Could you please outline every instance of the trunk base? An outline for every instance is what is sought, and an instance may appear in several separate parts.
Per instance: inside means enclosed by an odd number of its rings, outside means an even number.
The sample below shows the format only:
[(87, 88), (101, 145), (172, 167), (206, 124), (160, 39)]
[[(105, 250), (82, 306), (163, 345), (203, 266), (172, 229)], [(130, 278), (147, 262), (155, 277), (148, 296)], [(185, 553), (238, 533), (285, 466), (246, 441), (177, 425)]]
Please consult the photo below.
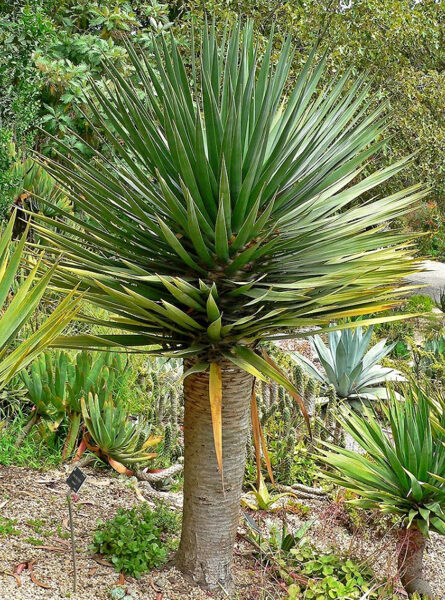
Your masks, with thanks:
[[(215, 452), (209, 396), (209, 373), (194, 373), (184, 380), (185, 413), (184, 426), (184, 499), (182, 532), (180, 546), (175, 559), (176, 566), (196, 583), (210, 590), (224, 590), (230, 594), (234, 587), (232, 572), (233, 551), (240, 514), (240, 502), (245, 465), (246, 445), (249, 424), (250, 400), (254, 378), (225, 359), (219, 359), (222, 376), (222, 391), (223, 471), (224, 485), (219, 471)], [(191, 365), (185, 364), (184, 369)]]
[(425, 577), (423, 571), (423, 556), (426, 544), (426, 539), (422, 532), (415, 527), (404, 532), (404, 537), (401, 544), (398, 557), (398, 566), (400, 578), (403, 586), (406, 591), (410, 596), (416, 593), (428, 598), (433, 598), (432, 590), (429, 583)]

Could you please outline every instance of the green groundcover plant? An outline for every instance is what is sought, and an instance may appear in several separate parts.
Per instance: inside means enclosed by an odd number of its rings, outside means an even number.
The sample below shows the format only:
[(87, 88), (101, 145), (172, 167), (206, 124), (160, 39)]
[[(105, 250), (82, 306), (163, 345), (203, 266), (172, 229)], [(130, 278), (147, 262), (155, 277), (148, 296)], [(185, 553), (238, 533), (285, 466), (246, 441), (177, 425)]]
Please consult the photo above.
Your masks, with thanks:
[(164, 563), (167, 557), (168, 546), (163, 534), (170, 534), (177, 533), (178, 527), (178, 518), (165, 505), (159, 504), (153, 512), (147, 505), (142, 505), (130, 510), (120, 509), (113, 519), (99, 524), (93, 535), (92, 550), (110, 558), (117, 570), (133, 577), (138, 578), (147, 571)]

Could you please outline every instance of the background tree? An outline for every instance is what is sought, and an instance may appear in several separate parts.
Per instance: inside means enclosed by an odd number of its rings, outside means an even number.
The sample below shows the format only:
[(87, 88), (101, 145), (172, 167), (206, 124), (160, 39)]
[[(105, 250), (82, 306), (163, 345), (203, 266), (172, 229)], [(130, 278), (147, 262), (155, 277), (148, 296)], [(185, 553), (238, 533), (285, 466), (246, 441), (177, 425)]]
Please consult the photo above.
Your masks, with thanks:
[(51, 161), (47, 169), (67, 190), (83, 217), (56, 209), (66, 220), (62, 234), (52, 228), (56, 220), (40, 215), (37, 229), (56, 254), (63, 249), (57, 286), (69, 288), (78, 281), (92, 302), (110, 312), (110, 319), (93, 321), (124, 332), (118, 335), (65, 339), (60, 342), (72, 347), (113, 345), (156, 346), (151, 352), (185, 358), (185, 469), (183, 530), (177, 561), (180, 568), (211, 589), (231, 586), (231, 562), (238, 520), (250, 407), (257, 428), (253, 378), (272, 378), (284, 386), (302, 406), (298, 393), (260, 348), (261, 341), (297, 336), (300, 328), (313, 324), (325, 329), (331, 320), (386, 309), (404, 292), (392, 285), (415, 267), (405, 235), (384, 226), (389, 219), (402, 215), (424, 192), (420, 185), (361, 205), (354, 201), (404, 168), (406, 160), (364, 177), (362, 172), (372, 155), (382, 147), (387, 121), (364, 79), (345, 76), (327, 80), (321, 93), (317, 93), (326, 66), (312, 55), (290, 88), (287, 84), (294, 54), (289, 38), (283, 44), (276, 64), (272, 59), (273, 35), (263, 54), (257, 54), (251, 22), (242, 31), (237, 24), (219, 45), (213, 27), (204, 32), (199, 51), (194, 39), (190, 78), (173, 37), (154, 44), (155, 67), (129, 45), (127, 50), (140, 83), (136, 89), (109, 60), (104, 67), (114, 87), (106, 94), (92, 81), (94, 96), (88, 99), (89, 107), (120, 162), (113, 164), (92, 148), (94, 160), (86, 160), (78, 150), (66, 164)]

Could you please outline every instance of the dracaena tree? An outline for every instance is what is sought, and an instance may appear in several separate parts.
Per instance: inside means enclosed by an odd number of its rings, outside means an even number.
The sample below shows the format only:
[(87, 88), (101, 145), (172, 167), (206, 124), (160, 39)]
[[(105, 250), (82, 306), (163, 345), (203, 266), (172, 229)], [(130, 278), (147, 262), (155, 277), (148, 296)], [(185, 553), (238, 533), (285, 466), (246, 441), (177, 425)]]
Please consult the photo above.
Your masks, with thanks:
[(76, 152), (70, 161), (48, 164), (49, 171), (68, 191), (79, 211), (73, 215), (55, 208), (66, 219), (56, 232), (53, 218), (40, 216), (39, 233), (56, 252), (63, 251), (57, 285), (67, 288), (78, 282), (92, 303), (110, 312), (109, 320), (96, 322), (123, 331), (114, 335), (63, 341), (67, 345), (100, 347), (111, 343), (131, 347), (155, 346), (155, 352), (184, 358), (185, 438), (184, 508), (181, 544), (176, 558), (180, 568), (211, 589), (231, 586), (231, 565), (238, 518), (250, 408), (253, 412), (254, 439), (261, 439), (252, 394), (254, 378), (274, 378), (301, 401), (293, 387), (260, 348), (263, 341), (295, 336), (305, 326), (327, 327), (331, 320), (385, 309), (401, 294), (393, 285), (414, 268), (405, 235), (386, 226), (387, 221), (404, 213), (423, 192), (418, 186), (382, 199), (368, 194), (366, 203), (360, 197), (404, 167), (403, 162), (364, 177), (363, 170), (372, 156), (382, 148), (387, 117), (369, 94), (365, 79), (347, 76), (323, 82), (324, 64), (311, 57), (295, 82), (287, 79), (294, 52), (290, 38), (283, 43), (276, 61), (272, 35), (264, 54), (257, 51), (251, 24), (237, 27), (218, 42), (213, 27), (205, 27), (200, 43), (192, 40), (190, 57), (183, 58), (173, 38), (154, 41), (151, 57), (128, 44), (135, 75), (131, 81), (105, 63), (107, 86), (94, 89), (88, 104), (101, 128), (100, 134), (118, 158), (113, 162), (96, 152), (89, 162)]

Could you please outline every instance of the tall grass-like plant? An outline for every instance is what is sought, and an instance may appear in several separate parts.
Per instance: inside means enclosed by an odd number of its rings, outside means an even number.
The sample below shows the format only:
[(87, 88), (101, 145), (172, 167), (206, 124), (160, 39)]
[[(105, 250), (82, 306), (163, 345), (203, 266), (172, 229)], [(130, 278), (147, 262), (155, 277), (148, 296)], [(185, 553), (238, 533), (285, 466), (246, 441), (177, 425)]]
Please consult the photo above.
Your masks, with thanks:
[[(105, 63), (108, 85), (106, 92), (94, 85), (89, 105), (100, 126), (99, 135), (108, 141), (118, 160), (114, 163), (92, 149), (94, 160), (86, 160), (74, 150), (71, 160), (47, 165), (50, 173), (70, 191), (70, 197), (81, 212), (73, 215), (56, 208), (66, 220), (55, 233), (56, 220), (40, 215), (39, 234), (57, 254), (63, 249), (57, 284), (66, 289), (79, 282), (90, 300), (113, 315), (103, 325), (122, 330), (122, 334), (59, 341), (71, 347), (117, 345), (131, 347), (158, 346), (153, 352), (184, 358), (185, 436), (184, 507), (182, 537), (177, 559), (179, 567), (208, 588), (230, 587), (233, 549), (238, 522), (250, 407), (252, 412), (257, 444), (261, 440), (253, 391), (253, 377), (276, 379), (304, 406), (295, 388), (260, 350), (261, 341), (296, 336), (301, 328), (311, 325), (326, 328), (331, 320), (378, 311), (390, 306), (404, 292), (393, 285), (415, 268), (405, 235), (384, 225), (387, 221), (404, 213), (424, 192), (419, 186), (386, 197), (360, 202), (360, 197), (401, 170), (405, 161), (366, 176), (362, 173), (371, 156), (386, 143), (383, 136), (389, 118), (371, 96), (365, 78), (348, 75), (322, 83), (324, 62), (316, 63), (313, 52), (296, 80), (287, 82), (294, 51), (290, 39), (284, 40), (276, 62), (273, 34), (263, 55), (256, 48), (252, 24), (238, 25), (219, 42), (213, 27), (205, 27), (200, 43), (191, 40), (191, 55), (185, 59), (173, 38), (153, 39), (153, 56), (127, 45), (134, 69), (134, 80), (125, 79), (111, 64)], [(55, 141), (63, 153), (63, 142)]]
[(78, 311), (78, 300), (73, 290), (62, 300), (49, 317), (44, 320), (33, 333), (24, 339), (20, 337), (22, 330), (34, 315), (56, 268), (48, 269), (42, 277), (38, 276), (43, 257), (28, 257), (29, 271), (17, 284), (17, 278), (24, 261), (27, 229), (18, 242), (14, 243), (12, 237), (16, 217), (15, 212), (0, 235), (0, 390), (19, 372), (24, 368), (41, 352), (51, 344)]
[(430, 399), (416, 384), (405, 388), (402, 402), (391, 392), (388, 404), (383, 404), (381, 408), (389, 424), (390, 432), (385, 432), (374, 412), (364, 408), (364, 415), (360, 416), (349, 409), (344, 409), (340, 423), (366, 452), (365, 456), (325, 443), (328, 449), (321, 451), (321, 459), (335, 470), (325, 476), (356, 494), (360, 497), (352, 502), (364, 508), (378, 508), (384, 513), (399, 516), (407, 529), (407, 534), (401, 545), (399, 553), (399, 568), (402, 582), (407, 592), (423, 594), (432, 598), (431, 588), (423, 573), (423, 555), (429, 531), (445, 534), (445, 404), (441, 398)]

